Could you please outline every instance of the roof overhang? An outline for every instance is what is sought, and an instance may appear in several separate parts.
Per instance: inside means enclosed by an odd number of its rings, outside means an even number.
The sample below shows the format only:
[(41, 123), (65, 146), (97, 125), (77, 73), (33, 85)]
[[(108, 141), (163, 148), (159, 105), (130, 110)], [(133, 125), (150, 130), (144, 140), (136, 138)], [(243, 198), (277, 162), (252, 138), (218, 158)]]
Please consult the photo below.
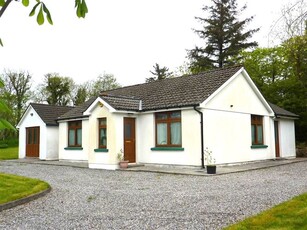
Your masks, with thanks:
[(26, 115), (27, 117), (29, 113), (32, 108), (33, 110), (37, 115), (42, 122), (43, 123), (45, 123), (36, 111), (31, 105), (30, 103), (27, 108), (23, 114), (20, 120), (16, 126), (17, 129), (19, 129), (22, 123), (26, 117)]
[(88, 116), (90, 116), (92, 112), (96, 107), (97, 105), (101, 107), (105, 106), (110, 112), (114, 112), (116, 111), (113, 107), (100, 97), (97, 97), (95, 101), (83, 112), (83, 115)]

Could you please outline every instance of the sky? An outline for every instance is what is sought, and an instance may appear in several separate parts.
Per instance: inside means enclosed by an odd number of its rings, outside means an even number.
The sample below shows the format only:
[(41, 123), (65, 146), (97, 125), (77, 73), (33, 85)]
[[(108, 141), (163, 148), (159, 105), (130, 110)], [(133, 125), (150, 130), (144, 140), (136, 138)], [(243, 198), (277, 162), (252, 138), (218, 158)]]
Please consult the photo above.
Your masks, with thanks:
[[(75, 82), (80, 84), (88, 80), (92, 80), (104, 73), (113, 74), (119, 83), (123, 86), (144, 83), (146, 78), (150, 77), (155, 63), (168, 67), (170, 71), (174, 71), (186, 61), (187, 50), (192, 49), (197, 45), (202, 45), (201, 41), (192, 29), (200, 29), (201, 25), (194, 16), (207, 17), (202, 10), (203, 6), (210, 4), (210, 0), (114, 0), (110, 1), (102, 0), (87, 0), (89, 12), (85, 19), (78, 19), (75, 13), (74, 0), (48, 0), (44, 1), (51, 13), (54, 25), (49, 25), (47, 21), (40, 27), (36, 22), (36, 17), (28, 17), (33, 5), (37, 1), (31, 0), (30, 6), (26, 8), (19, 2), (13, 1), (4, 14), (0, 19), (0, 36), (5, 46), (0, 48), (0, 74), (5, 70), (20, 71), (28, 71), (32, 75), (33, 86), (42, 83), (46, 73), (54, 73), (73, 78)], [(249, 29), (260, 27), (260, 31), (251, 39), (258, 42), (261, 47), (272, 46), (271, 28), (281, 15), (282, 6), (291, 3), (291, 0), (237, 0), (239, 6), (247, 3), (247, 8), (242, 16), (254, 16), (254, 20), (249, 25)]]

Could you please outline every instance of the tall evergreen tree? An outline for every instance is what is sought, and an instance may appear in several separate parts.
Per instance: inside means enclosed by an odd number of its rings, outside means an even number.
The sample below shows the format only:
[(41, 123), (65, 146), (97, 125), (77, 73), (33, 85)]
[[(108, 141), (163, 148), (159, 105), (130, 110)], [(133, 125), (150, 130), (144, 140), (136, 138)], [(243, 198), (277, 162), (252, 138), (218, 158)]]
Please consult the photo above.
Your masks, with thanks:
[(212, 0), (213, 4), (212, 6), (205, 6), (202, 10), (209, 14), (207, 18), (196, 17), (203, 25), (203, 30), (193, 30), (201, 37), (199, 38), (204, 39), (205, 45), (204, 47), (196, 47), (188, 52), (188, 56), (190, 60), (190, 68), (192, 72), (198, 72), (217, 67), (221, 68), (225, 65), (232, 64), (230, 58), (237, 55), (242, 49), (250, 48), (258, 46), (256, 41), (250, 42), (247, 41), (253, 34), (260, 29), (253, 29), (245, 32), (244, 30), (249, 22), (254, 18), (250, 17), (240, 21), (238, 18), (240, 12), (244, 11), (246, 9), (246, 5), (238, 11), (237, 7), (238, 7), (236, 0)]
[(171, 76), (172, 74), (172, 72), (169, 72), (169, 68), (165, 67), (163, 67), (161, 68), (157, 62), (153, 67), (154, 69), (154, 71), (150, 71), (150, 73), (154, 75), (154, 77), (146, 78), (146, 81), (147, 83), (165, 79)]

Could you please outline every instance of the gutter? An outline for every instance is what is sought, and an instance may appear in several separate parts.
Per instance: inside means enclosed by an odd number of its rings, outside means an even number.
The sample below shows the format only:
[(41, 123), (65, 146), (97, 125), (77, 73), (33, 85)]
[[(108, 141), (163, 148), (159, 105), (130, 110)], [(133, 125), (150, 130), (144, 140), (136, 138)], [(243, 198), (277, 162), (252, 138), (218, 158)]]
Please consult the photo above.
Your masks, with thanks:
[(200, 121), (201, 137), (201, 167), (204, 168), (205, 168), (204, 163), (204, 140), (203, 136), (204, 138), (203, 123), (203, 112), (202, 112), (195, 107), (197, 106), (192, 107), (194, 108), (194, 110), (200, 114)]

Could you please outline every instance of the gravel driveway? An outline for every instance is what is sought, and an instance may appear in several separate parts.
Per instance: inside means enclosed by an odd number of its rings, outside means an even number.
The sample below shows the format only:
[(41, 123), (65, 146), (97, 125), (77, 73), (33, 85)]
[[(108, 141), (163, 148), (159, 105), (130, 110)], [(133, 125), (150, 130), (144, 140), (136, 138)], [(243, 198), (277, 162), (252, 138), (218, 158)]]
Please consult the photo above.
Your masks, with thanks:
[(177, 175), (154, 173), (119, 171), (110, 171), (47, 165), (14, 163), (1, 161), (0, 166), (0, 172), (17, 174), (41, 179), (48, 182), (52, 187), (52, 191), (44, 197), (24, 205), (0, 212), (0, 229), (136, 229), (218, 229), (257, 213), (294, 196), (307, 191), (307, 161), (303, 162), (253, 171), (209, 177)]

